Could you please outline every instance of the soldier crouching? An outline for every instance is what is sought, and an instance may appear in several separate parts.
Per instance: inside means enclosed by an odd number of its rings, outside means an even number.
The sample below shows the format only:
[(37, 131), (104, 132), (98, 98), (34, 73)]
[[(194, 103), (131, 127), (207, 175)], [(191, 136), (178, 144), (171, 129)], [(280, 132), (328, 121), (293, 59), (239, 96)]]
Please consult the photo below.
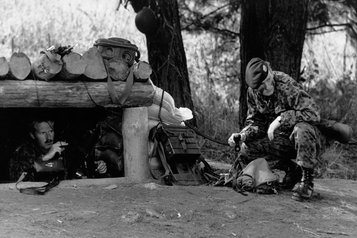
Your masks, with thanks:
[(314, 185), (313, 181), (314, 169), (318, 166), (321, 161), (321, 156), (326, 146), (326, 139), (316, 126), (320, 121), (320, 117), (319, 108), (309, 94), (304, 91), (300, 84), (284, 73), (272, 70), (269, 63), (259, 58), (253, 58), (247, 65), (245, 79), (249, 87), (247, 96), (248, 110), (246, 125), (241, 132), (232, 134), (228, 141), (231, 146), (235, 146), (239, 142), (241, 150), (232, 168), (237, 170), (238, 161), (243, 161), (248, 162), (256, 159), (260, 157), (265, 157), (269, 160), (276, 160), (286, 165), (285, 168), (287, 175), (285, 179), (286, 185), (291, 187), (295, 184), (292, 198), (299, 201), (310, 198), (312, 194)]

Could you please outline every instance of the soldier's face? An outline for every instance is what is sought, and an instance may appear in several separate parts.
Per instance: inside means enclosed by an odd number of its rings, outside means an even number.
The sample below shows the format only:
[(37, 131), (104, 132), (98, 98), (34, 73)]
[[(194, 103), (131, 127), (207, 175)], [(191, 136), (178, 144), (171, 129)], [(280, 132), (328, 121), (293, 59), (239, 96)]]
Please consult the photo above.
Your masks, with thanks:
[(274, 92), (274, 77), (270, 70), (267, 77), (267, 78), (265, 79), (256, 91), (265, 96), (271, 96)]
[(32, 138), (35, 140), (39, 147), (45, 150), (49, 150), (52, 146), (53, 145), (54, 137), (53, 123), (51, 122), (39, 122), (34, 125), (35, 129), (34, 133), (31, 134)]

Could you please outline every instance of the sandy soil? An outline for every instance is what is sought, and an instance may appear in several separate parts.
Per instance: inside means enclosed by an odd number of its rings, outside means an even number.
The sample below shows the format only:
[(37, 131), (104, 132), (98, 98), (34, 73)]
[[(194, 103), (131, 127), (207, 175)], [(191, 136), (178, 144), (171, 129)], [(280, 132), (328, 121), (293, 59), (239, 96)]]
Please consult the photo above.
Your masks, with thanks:
[(227, 187), (199, 186), (164, 186), (148, 181), (144, 183), (136, 183), (123, 178), (112, 179), (65, 181), (45, 195), (39, 196), (21, 194), (14, 188), (14, 184), (0, 184), (0, 237), (93, 237), (152, 237), (158, 238), (181, 237), (213, 237), (217, 238), (224, 237), (357, 237), (357, 181), (339, 180), (319, 180), (315, 183), (317, 195), (311, 201), (302, 203), (291, 199), (291, 192), (283, 192), (277, 195), (265, 195), (251, 194), (244, 196)]

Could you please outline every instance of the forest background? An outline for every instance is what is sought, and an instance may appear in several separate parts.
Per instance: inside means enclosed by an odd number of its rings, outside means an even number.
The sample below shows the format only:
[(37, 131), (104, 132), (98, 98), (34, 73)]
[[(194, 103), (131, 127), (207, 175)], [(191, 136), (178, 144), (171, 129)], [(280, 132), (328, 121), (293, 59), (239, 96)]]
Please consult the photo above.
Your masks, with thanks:
[[(188, 0), (178, 1), (182, 27), (182, 34), (185, 50), (194, 110), (199, 130), (218, 140), (226, 142), (231, 133), (237, 130), (238, 120), (240, 67), (239, 36), (239, 16), (239, 11), (230, 14), (230, 9), (219, 1), (204, 1), (203, 5)], [(139, 32), (135, 25), (135, 14), (130, 5), (119, 4), (119, 0), (88, 0), (84, 1), (74, 0), (51, 1), (47, 0), (0, 0), (2, 7), (0, 18), (0, 56), (10, 57), (12, 52), (21, 51), (30, 57), (31, 61), (38, 57), (40, 51), (56, 44), (74, 46), (74, 51), (82, 53), (92, 46), (96, 39), (114, 36), (128, 39), (139, 47), (142, 55), (141, 60), (148, 61), (145, 35)], [(317, 101), (322, 109), (322, 116), (327, 119), (333, 119), (351, 125), (354, 130), (354, 138), (357, 138), (357, 85), (356, 76), (357, 72), (356, 41), (349, 33), (351, 29), (344, 24), (336, 24), (336, 26), (315, 31), (306, 34), (301, 67), (304, 86)], [(335, 142), (324, 155), (325, 164), (320, 172), (321, 176), (357, 179), (357, 145), (343, 145)], [(231, 148), (200, 138), (199, 142), (203, 152), (208, 158), (231, 163), (235, 155)], [(336, 3), (331, 5), (335, 13), (329, 16), (330, 21), (340, 22), (345, 20), (347, 10)], [(189, 23), (191, 9), (201, 10), (201, 28), (192, 30)], [(223, 33), (219, 28), (206, 27), (210, 20), (225, 26)], [(326, 5), (314, 7), (314, 15), (324, 15)], [(225, 19), (203, 18), (216, 12), (215, 17), (231, 16)], [(314, 1), (317, 5), (321, 1)]]

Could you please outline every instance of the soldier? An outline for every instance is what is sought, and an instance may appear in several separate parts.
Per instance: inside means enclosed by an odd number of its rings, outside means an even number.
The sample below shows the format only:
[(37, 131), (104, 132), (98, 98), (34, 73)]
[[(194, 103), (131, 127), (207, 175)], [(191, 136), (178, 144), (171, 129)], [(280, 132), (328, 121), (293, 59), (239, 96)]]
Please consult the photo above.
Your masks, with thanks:
[[(55, 177), (59, 177), (61, 179), (78, 179), (83, 177), (83, 174), (79, 170), (81, 166), (81, 161), (73, 147), (69, 147), (68, 143), (64, 141), (59, 141), (55, 142), (54, 121), (39, 117), (30, 122), (29, 129), (29, 140), (18, 147), (10, 161), (10, 180), (17, 180), (23, 172), (27, 173), (25, 180), (32, 181), (48, 181)], [(42, 172), (37, 171), (35, 162), (50, 162), (54, 160), (63, 160), (63, 165), (58, 171)], [(106, 173), (106, 165), (102, 163), (97, 165), (97, 170), (101, 173)], [(47, 165), (51, 167), (55, 165), (50, 163)]]
[[(233, 133), (227, 141), (232, 147), (239, 143), (241, 147), (241, 150), (236, 161), (233, 166), (233, 170), (237, 170), (237, 161), (251, 161), (260, 157), (265, 157), (269, 160), (277, 160), (284, 162), (288, 165), (287, 183), (296, 183), (293, 189), (293, 199), (300, 201), (311, 197), (313, 190), (313, 177), (314, 169), (319, 164), (321, 155), (325, 147), (326, 139), (315, 126), (320, 120), (319, 108), (309, 94), (304, 91), (301, 85), (285, 73), (271, 70), (270, 63), (259, 58), (253, 58), (247, 65), (245, 79), (248, 86), (249, 86), (247, 95), (248, 111), (246, 122), (246, 126), (238, 133)], [(292, 165), (291, 160), (295, 160), (297, 166), (295, 170)], [(301, 167), (302, 175), (297, 172)]]

